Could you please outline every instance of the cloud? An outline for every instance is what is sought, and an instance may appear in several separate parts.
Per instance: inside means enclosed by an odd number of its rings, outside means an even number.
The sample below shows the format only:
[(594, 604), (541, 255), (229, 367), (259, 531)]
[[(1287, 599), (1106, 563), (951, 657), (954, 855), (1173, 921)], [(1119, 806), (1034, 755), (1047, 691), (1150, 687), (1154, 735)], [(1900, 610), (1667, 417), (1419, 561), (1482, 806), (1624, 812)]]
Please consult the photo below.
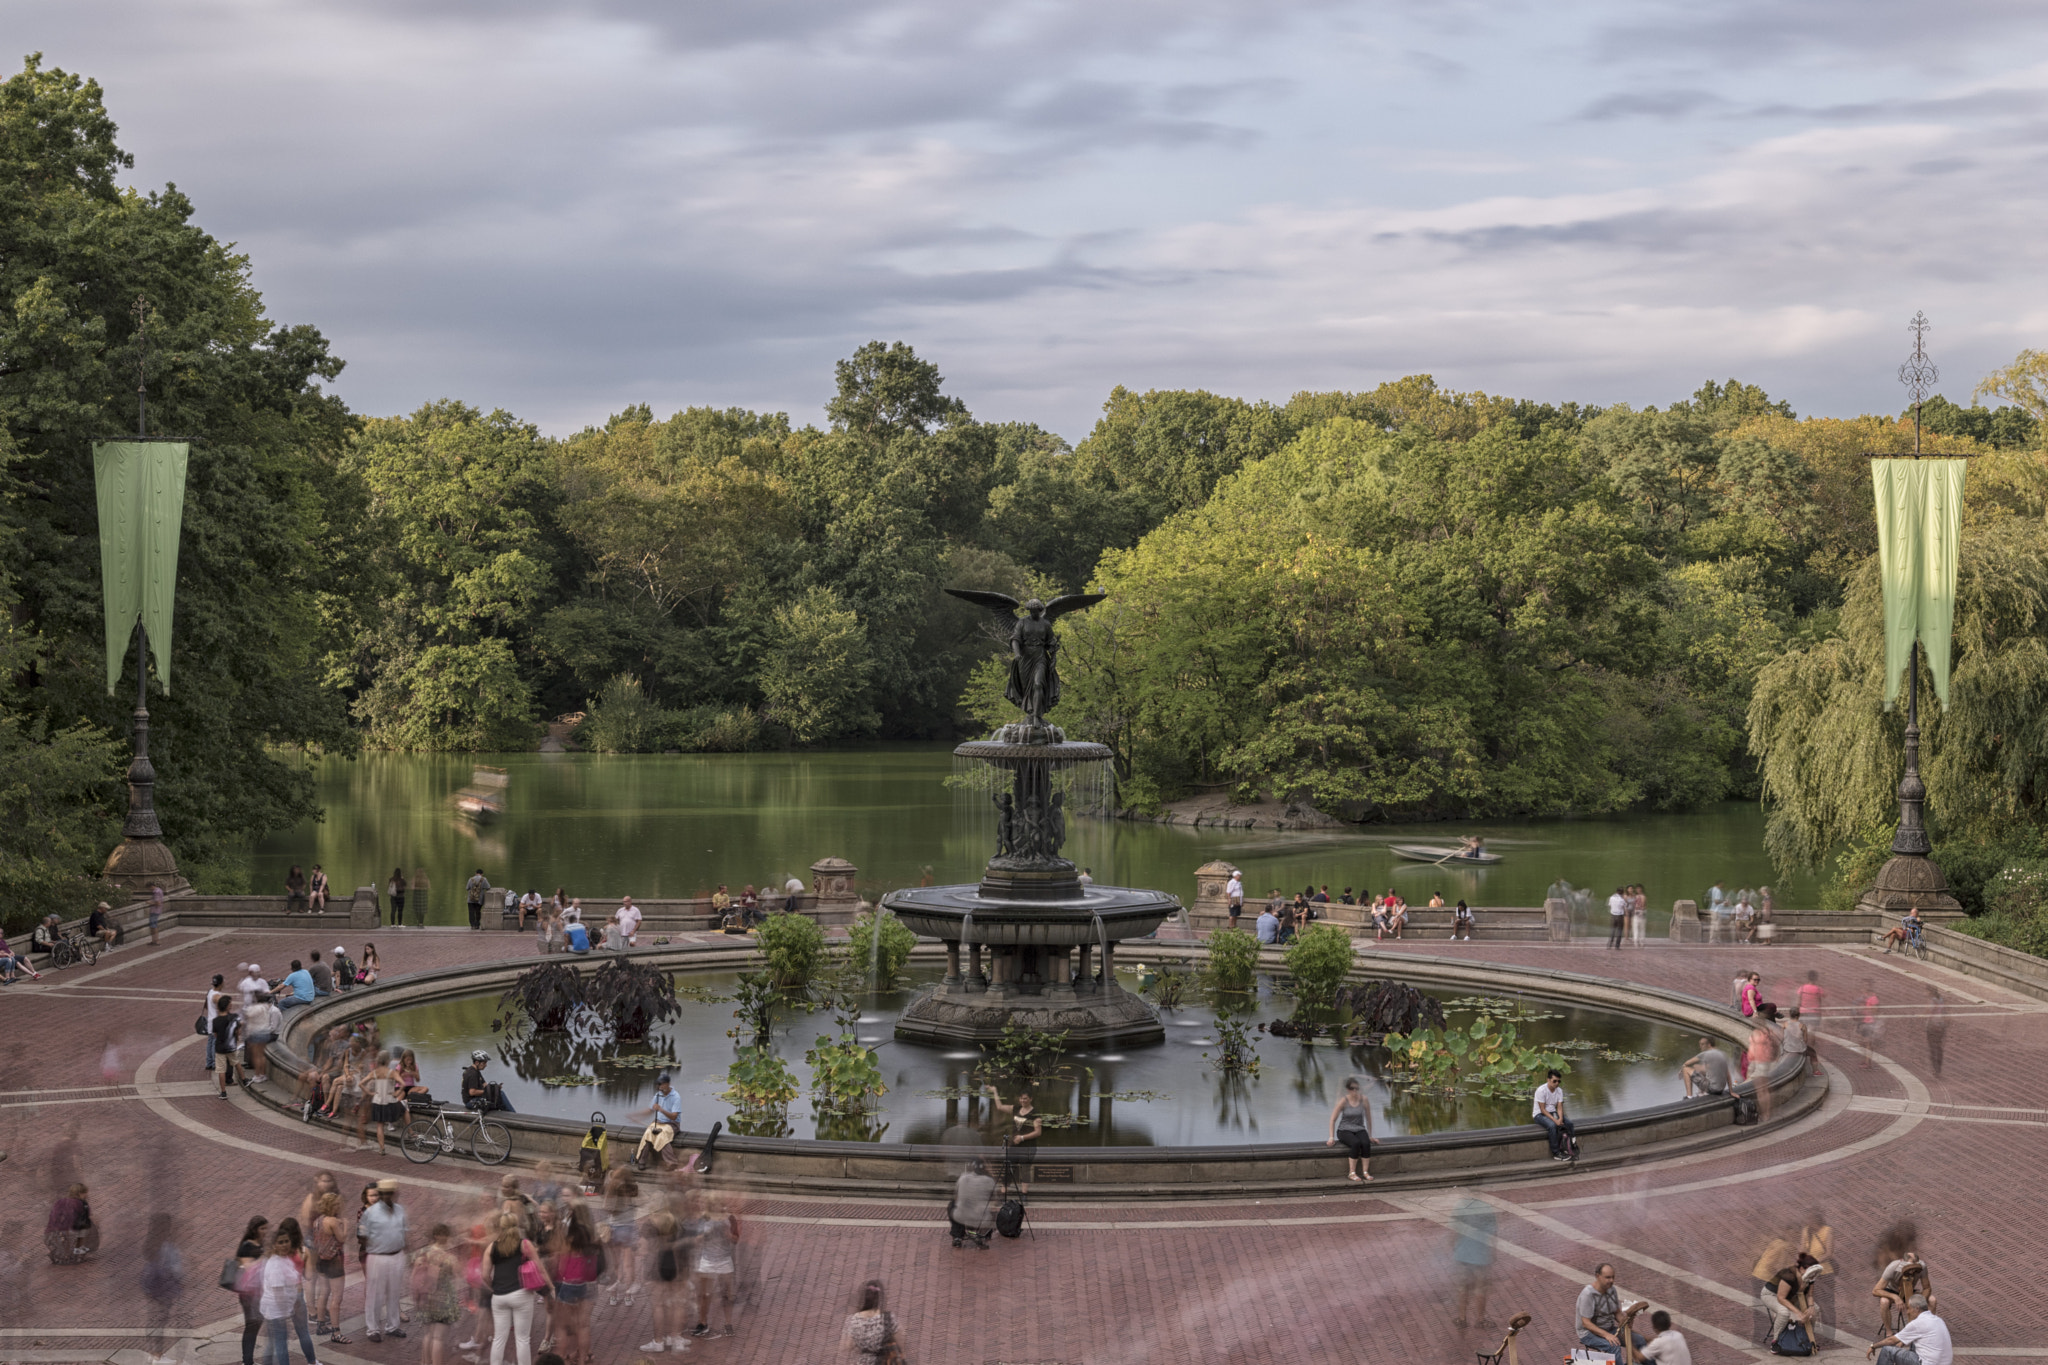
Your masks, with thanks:
[(835, 361), (871, 336), (912, 341), (982, 417), (1034, 419), (1078, 438), (1112, 385), (1202, 386), (1271, 397), (1430, 370), (1446, 383), (1539, 397), (1661, 402), (1731, 372), (1786, 390), (1802, 410), (1890, 409), (1897, 319), (1924, 305), (1942, 326), (1949, 374), (1980, 373), (2034, 343), (2012, 283), (2038, 278), (2046, 70), (2014, 62), (2041, 23), (2000, 0), (1960, 0), (1931, 50), (1865, 32), (1905, 13), (1818, 0), (1813, 7), (1496, 3), (1421, 6), (1409, 0), (1141, 0), (1119, 5), (1050, 0), (981, 9), (923, 0), (767, 0), (750, 6), (655, 0), (353, 0), (280, 6), (246, 0), (77, 7), (44, 0), (11, 11), (18, 45), (103, 80), (142, 185), (177, 180), (210, 230), (250, 253), (273, 316), (321, 325), (350, 364), (339, 388), (358, 409), (383, 414), (449, 395), (571, 431), (630, 402), (748, 404), (817, 421)]

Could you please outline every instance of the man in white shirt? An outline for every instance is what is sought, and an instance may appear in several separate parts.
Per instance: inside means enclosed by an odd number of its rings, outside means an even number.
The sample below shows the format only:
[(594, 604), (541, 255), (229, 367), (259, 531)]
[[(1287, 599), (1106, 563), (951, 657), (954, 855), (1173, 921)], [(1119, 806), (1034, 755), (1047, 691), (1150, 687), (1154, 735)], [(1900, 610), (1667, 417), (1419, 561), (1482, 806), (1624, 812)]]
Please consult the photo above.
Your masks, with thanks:
[(1545, 1083), (1537, 1088), (1533, 1096), (1532, 1120), (1547, 1133), (1552, 1161), (1570, 1161), (1575, 1159), (1577, 1148), (1574, 1125), (1565, 1112), (1565, 1096), (1561, 1084), (1561, 1072), (1554, 1068), (1547, 1072)]
[(1659, 1365), (1692, 1365), (1688, 1344), (1683, 1335), (1672, 1328), (1672, 1321), (1668, 1312), (1659, 1309), (1651, 1315), (1651, 1326), (1656, 1335), (1639, 1350), (1642, 1357)]
[(1629, 899), (1618, 887), (1610, 896), (1607, 903), (1610, 916), (1610, 933), (1608, 946), (1611, 950), (1621, 948), (1627, 922), (1627, 913), (1629, 906)]
[(1242, 877), (1238, 870), (1233, 869), (1225, 889), (1228, 915), (1234, 927), (1242, 912), (1244, 896)]
[(634, 904), (631, 895), (622, 897), (622, 904), (617, 913), (616, 918), (627, 946), (637, 947), (637, 930), (643, 918), (642, 911)]
[(799, 908), (800, 898), (805, 888), (803, 881), (797, 877), (793, 876), (786, 880), (784, 887), (786, 898), (785, 911), (791, 913), (797, 912)]
[(244, 977), (238, 982), (237, 988), (241, 997), (242, 1007), (245, 1013), (259, 992), (267, 992), (270, 988), (270, 982), (260, 974), (260, 964), (252, 962), (246, 964)]
[(1893, 1335), (1873, 1344), (1866, 1353), (1878, 1365), (1953, 1365), (1954, 1356), (1951, 1335), (1944, 1321), (1931, 1311), (1925, 1298), (1916, 1294), (1908, 1300), (1907, 1308), (1912, 1317)]

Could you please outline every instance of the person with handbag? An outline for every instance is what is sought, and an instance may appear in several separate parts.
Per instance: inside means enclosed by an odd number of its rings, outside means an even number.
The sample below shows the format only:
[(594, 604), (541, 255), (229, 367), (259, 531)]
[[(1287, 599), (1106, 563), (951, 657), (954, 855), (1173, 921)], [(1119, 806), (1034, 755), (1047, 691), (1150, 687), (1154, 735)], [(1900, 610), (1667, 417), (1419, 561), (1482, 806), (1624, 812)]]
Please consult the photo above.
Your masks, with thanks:
[(496, 1234), (487, 1256), (494, 1333), (489, 1365), (503, 1365), (508, 1338), (516, 1344), (517, 1365), (533, 1365), (531, 1332), (540, 1294), (553, 1291), (553, 1283), (536, 1248), (524, 1235), (519, 1216), (501, 1212), (496, 1219)]
[(261, 1267), (269, 1221), (259, 1215), (250, 1219), (233, 1255), (223, 1262), (218, 1282), (220, 1287), (236, 1294), (243, 1316), (241, 1347), (241, 1365), (255, 1365), (255, 1345), (264, 1325), (260, 1309)]
[(858, 1294), (856, 1311), (849, 1316), (842, 1337), (842, 1346), (856, 1354), (859, 1365), (907, 1365), (907, 1359), (898, 1341), (898, 1323), (896, 1317), (884, 1308), (885, 1292), (881, 1280), (870, 1280), (862, 1285)]

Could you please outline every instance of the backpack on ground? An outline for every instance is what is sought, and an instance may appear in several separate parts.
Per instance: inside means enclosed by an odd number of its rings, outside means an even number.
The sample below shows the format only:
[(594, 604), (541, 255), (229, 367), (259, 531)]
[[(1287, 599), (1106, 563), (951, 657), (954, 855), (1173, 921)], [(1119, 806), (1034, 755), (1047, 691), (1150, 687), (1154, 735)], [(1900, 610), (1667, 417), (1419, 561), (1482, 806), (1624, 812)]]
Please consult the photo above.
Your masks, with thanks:
[(1025, 1213), (1024, 1204), (1018, 1199), (1013, 1197), (1005, 1200), (996, 1213), (995, 1222), (998, 1233), (1007, 1239), (1017, 1239), (1021, 1234)]
[(1737, 1095), (1735, 1099), (1733, 1117), (1733, 1123), (1737, 1126), (1746, 1126), (1755, 1125), (1759, 1120), (1759, 1107), (1754, 1095)]

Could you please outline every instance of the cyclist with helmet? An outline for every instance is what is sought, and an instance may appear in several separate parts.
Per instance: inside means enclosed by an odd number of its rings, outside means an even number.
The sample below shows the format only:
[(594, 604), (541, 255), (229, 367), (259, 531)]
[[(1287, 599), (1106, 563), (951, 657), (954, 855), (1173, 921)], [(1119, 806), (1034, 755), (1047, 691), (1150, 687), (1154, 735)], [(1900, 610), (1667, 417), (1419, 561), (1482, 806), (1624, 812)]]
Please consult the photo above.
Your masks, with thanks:
[(486, 1082), (484, 1070), (490, 1060), (488, 1054), (480, 1049), (472, 1052), (469, 1066), (463, 1070), (460, 1085), (461, 1098), (465, 1107), (478, 1112), (502, 1111), (510, 1113), (516, 1111), (497, 1083)]

